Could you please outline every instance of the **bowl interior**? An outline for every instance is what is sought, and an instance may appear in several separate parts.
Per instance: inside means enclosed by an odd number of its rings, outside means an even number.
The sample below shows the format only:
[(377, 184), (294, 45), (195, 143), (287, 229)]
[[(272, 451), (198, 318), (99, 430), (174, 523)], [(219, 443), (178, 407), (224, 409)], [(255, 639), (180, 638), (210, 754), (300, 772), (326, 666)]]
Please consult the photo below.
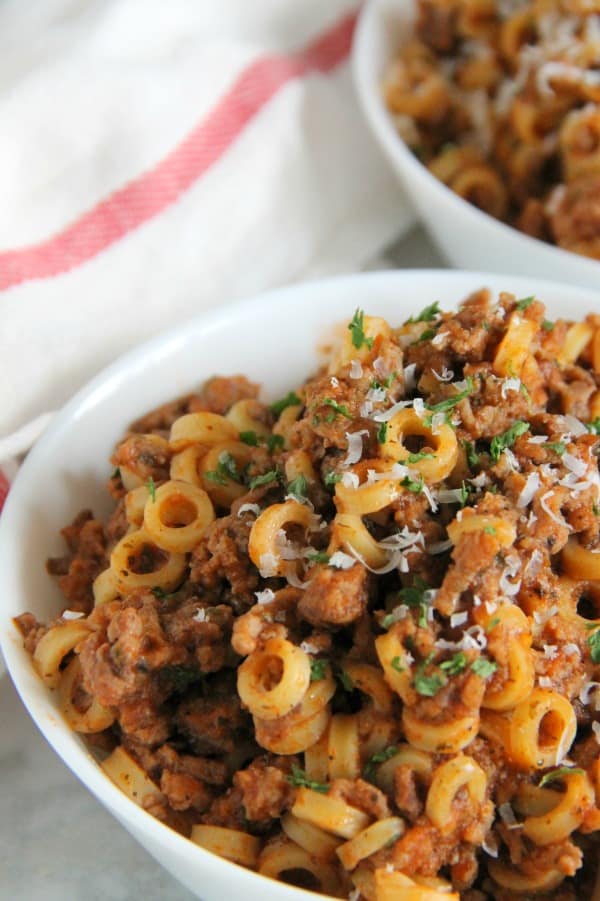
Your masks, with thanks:
[[(221, 898), (223, 885), (243, 889), (249, 899), (264, 896), (263, 878), (212, 856), (159, 823), (119, 792), (103, 774), (79, 738), (70, 731), (59, 714), (56, 700), (35, 674), (11, 618), (29, 609), (42, 621), (58, 614), (60, 597), (44, 566), (47, 556), (64, 552), (58, 532), (82, 507), (92, 507), (99, 516), (109, 511), (104, 484), (112, 470), (108, 458), (114, 445), (131, 421), (157, 404), (190, 391), (211, 375), (242, 373), (261, 383), (265, 399), (274, 399), (301, 383), (318, 365), (337, 328), (343, 329), (357, 307), (386, 318), (395, 326), (436, 299), (447, 309), (471, 292), (485, 285), (494, 291), (509, 290), (522, 297), (536, 294), (549, 307), (549, 314), (575, 318), (598, 306), (599, 296), (579, 289), (515, 277), (435, 270), (374, 273), (303, 285), (278, 291), (202, 316), (131, 352), (102, 373), (68, 403), (27, 458), (13, 486), (0, 522), (0, 638), (7, 665), (20, 695), (42, 733), (76, 775), (166, 867), (206, 900)], [(274, 900), (313, 896), (287, 886), (269, 882), (269, 894)]]

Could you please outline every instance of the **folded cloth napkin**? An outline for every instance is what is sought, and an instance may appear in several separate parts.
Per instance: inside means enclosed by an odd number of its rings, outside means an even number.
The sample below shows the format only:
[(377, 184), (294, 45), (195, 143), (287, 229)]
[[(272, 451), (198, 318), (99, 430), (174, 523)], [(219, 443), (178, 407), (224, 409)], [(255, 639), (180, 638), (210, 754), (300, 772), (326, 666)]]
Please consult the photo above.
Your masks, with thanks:
[(279, 284), (359, 268), (409, 225), (412, 215), (362, 121), (353, 92), (349, 61), (357, 4), (343, 0), (229, 0), (203, 4), (189, 0), (47, 0), (43, 5), (4, 0), (0, 7), (0, 196), (0, 353), (2, 400), (0, 407), (0, 507), (15, 467), (2, 462), (25, 451), (48, 421), (48, 415), (103, 365), (131, 346), (212, 305)]

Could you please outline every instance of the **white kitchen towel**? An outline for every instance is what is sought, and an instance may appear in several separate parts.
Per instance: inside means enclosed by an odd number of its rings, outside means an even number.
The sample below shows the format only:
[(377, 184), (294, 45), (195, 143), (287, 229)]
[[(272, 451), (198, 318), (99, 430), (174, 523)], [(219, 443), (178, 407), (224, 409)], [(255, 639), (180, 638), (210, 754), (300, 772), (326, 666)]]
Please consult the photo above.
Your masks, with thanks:
[[(42, 5), (4, 0), (0, 6), (0, 232), (0, 447), (24, 450), (37, 430), (26, 425), (64, 402), (83, 382), (127, 348), (210, 306), (286, 282), (359, 268), (409, 225), (412, 215), (364, 124), (353, 93), (349, 61), (357, 4), (348, 0), (134, 0), (46, 0)], [(0, 507), (10, 475), (6, 466), (0, 478)]]

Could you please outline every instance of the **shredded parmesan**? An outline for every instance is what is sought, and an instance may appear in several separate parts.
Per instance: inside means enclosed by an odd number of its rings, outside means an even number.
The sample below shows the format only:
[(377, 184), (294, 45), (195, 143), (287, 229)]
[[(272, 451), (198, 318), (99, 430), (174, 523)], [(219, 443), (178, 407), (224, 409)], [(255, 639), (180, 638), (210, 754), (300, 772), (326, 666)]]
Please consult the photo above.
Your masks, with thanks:
[(353, 359), (350, 364), (349, 377), (355, 380), (361, 378), (363, 374), (363, 369), (362, 365), (359, 360)]
[(202, 608), (198, 608), (193, 617), (192, 616), (192, 621), (200, 623), (207, 621), (207, 613), (206, 609)]
[(252, 513), (257, 516), (261, 513), (261, 509), (259, 505), (254, 503), (243, 503), (239, 508), (236, 515), (239, 517), (245, 513), (248, 512)]
[(416, 365), (417, 364), (413, 363), (406, 366), (403, 371), (404, 377), (404, 384), (405, 392), (409, 393), (413, 391), (416, 386), (416, 380), (415, 375), (416, 369)]
[(76, 620), (83, 618), (85, 615), (83, 612), (67, 609), (63, 611), (61, 616), (63, 620), (69, 621)]
[(357, 473), (347, 471), (349, 472), (344, 472), (340, 481), (343, 486), (349, 489), (354, 490), (358, 489), (359, 485), (359, 477)]
[(277, 572), (278, 561), (276, 556), (271, 553), (262, 553), (259, 558), (259, 570), (262, 577), (267, 578), (275, 576)]
[(348, 443), (348, 448), (347, 455), (342, 462), (343, 465), (352, 465), (360, 461), (363, 451), (363, 446), (362, 435), (369, 435), (369, 431), (365, 429), (354, 433), (344, 433)]
[(437, 380), (441, 382), (450, 382), (454, 378), (454, 374), (453, 370), (451, 370), (444, 366), (441, 373), (439, 373), (434, 369), (431, 370), (432, 373)]
[(335, 568), (345, 570), (349, 569), (355, 565), (356, 561), (354, 557), (350, 555), (338, 550), (331, 555), (329, 559), (329, 565)]
[(597, 743), (600, 744), (600, 722), (594, 721), (592, 724), (592, 730), (596, 739)]
[(526, 507), (530, 504), (539, 488), (541, 487), (541, 482), (539, 474), (534, 471), (528, 475), (524, 486), (517, 500), (517, 507), (522, 508)]
[(504, 379), (502, 386), (501, 391), (502, 398), (506, 400), (508, 392), (519, 392), (522, 387), (522, 383), (520, 379), (515, 377)]
[(461, 612), (453, 613), (450, 617), (450, 628), (456, 628), (465, 624), (468, 620), (468, 611), (459, 611)]

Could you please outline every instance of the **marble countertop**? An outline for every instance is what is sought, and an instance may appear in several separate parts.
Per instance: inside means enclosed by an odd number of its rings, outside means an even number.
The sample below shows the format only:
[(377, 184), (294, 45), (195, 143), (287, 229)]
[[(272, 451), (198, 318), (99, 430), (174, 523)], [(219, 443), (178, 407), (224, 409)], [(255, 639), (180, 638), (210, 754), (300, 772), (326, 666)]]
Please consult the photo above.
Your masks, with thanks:
[[(2, 802), (0, 808), (0, 898), (23, 898), (29, 901), (119, 901), (192, 901), (192, 895), (160, 867), (98, 803), (67, 769), (38, 732), (22, 706), (9, 679), (5, 675), (0, 681), (0, 783)], [(385, 262), (400, 268), (440, 267), (443, 262), (423, 232), (417, 229), (400, 241), (388, 253)]]

